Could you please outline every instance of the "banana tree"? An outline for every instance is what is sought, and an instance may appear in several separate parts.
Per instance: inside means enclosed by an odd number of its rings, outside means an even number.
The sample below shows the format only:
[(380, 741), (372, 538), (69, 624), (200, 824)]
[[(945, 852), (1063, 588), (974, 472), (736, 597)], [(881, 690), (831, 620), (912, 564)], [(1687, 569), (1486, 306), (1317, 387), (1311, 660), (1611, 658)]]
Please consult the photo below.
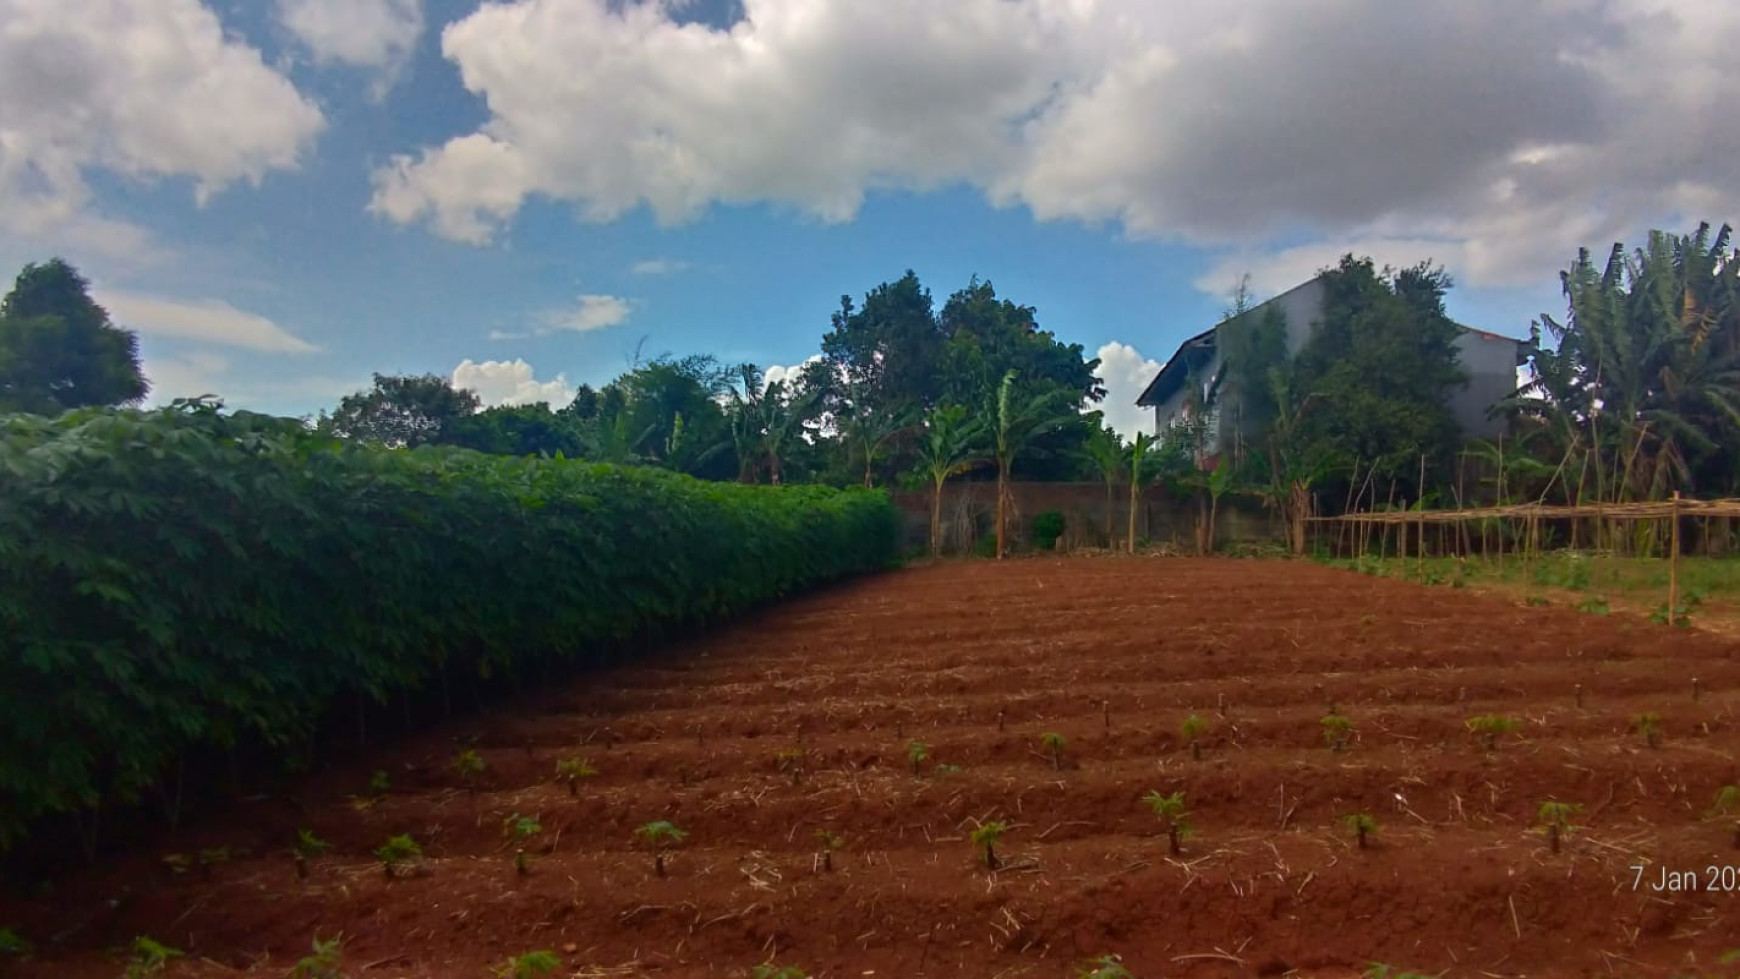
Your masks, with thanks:
[(1132, 441), (1129, 452), (1130, 465), (1129, 469), (1130, 481), (1126, 550), (1134, 554), (1136, 547), (1137, 515), (1143, 488), (1150, 484), (1161, 483), (1178, 477), (1188, 466), (1191, 455), (1188, 440), (1178, 437), (1177, 431), (1170, 431), (1167, 436), (1159, 437), (1142, 432)]
[(873, 468), (880, 454), (894, 440), (910, 431), (914, 421), (913, 412), (907, 407), (903, 406), (878, 410), (867, 404), (859, 384), (848, 383), (848, 396), (850, 403), (843, 413), (843, 434), (850, 445), (857, 450), (863, 461), (863, 485), (865, 489), (873, 488)]
[(941, 507), (943, 487), (948, 479), (977, 467), (985, 461), (984, 430), (982, 423), (969, 419), (963, 406), (950, 405), (936, 407), (926, 416), (917, 450), (919, 469), (930, 481), (932, 493), (929, 543), (930, 555), (934, 558), (941, 554)]
[(1005, 556), (1007, 516), (1010, 502), (1009, 477), (1013, 463), (1036, 438), (1066, 424), (1073, 415), (1071, 402), (1080, 396), (1075, 392), (1065, 389), (1054, 389), (1023, 397), (1015, 389), (1016, 371), (1010, 370), (1004, 376), (988, 406), (992, 440), (992, 454), (997, 468), (996, 557), (999, 561)]
[(1115, 547), (1113, 533), (1114, 499), (1117, 482), (1125, 476), (1125, 449), (1121, 439), (1115, 431), (1102, 425), (1090, 434), (1084, 446), (1085, 455), (1105, 484), (1107, 496), (1105, 524), (1105, 533), (1108, 547)]

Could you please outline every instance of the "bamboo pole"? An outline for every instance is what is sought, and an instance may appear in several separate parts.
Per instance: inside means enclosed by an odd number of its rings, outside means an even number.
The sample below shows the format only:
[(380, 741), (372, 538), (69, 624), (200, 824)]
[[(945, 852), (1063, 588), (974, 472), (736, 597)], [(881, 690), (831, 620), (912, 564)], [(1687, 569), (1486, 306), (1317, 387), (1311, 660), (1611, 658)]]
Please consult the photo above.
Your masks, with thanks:
[(1673, 626), (1676, 622), (1678, 603), (1678, 587), (1677, 574), (1680, 546), (1680, 532), (1678, 512), (1680, 497), (1679, 491), (1675, 491), (1672, 498), (1669, 554), (1670, 574), (1668, 598), (1668, 623)]
[(1418, 531), (1418, 538), (1416, 542), (1418, 554), (1417, 570), (1419, 579), (1424, 582), (1425, 576), (1424, 565), (1425, 561), (1426, 541), (1424, 511), (1424, 485), (1426, 461), (1426, 456), (1423, 452), (1420, 457), (1419, 480), (1415, 504), (1421, 517), (1417, 525)]

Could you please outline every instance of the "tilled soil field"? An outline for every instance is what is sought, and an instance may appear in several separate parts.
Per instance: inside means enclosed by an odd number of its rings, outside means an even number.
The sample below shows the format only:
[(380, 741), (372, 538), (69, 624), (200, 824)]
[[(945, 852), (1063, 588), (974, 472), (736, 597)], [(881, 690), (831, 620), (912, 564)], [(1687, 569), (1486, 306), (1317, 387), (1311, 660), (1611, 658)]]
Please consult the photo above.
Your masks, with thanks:
[[(115, 977), (138, 934), (184, 950), (164, 976), (283, 975), (320, 938), (341, 933), (348, 977), (487, 977), (511, 955), (546, 948), (562, 959), (561, 977), (744, 977), (769, 962), (821, 977), (1075, 977), (1086, 960), (1115, 953), (1134, 976), (1355, 976), (1371, 963), (1452, 976), (1716, 976), (1723, 952), (1740, 947), (1740, 856), (1733, 821), (1710, 814), (1719, 789), (1739, 781), (1740, 644), (1699, 632), (1355, 575), (1299, 563), (1129, 558), (1040, 559), (910, 569), (793, 602), (638, 667), (603, 674), (380, 751), (311, 779), (302, 812), (282, 798), (256, 798), (26, 905), (0, 905), (0, 920), (37, 944), (18, 976)], [(1192, 830), (1176, 856), (1143, 795), (1182, 792)], [(410, 834), (425, 854), (390, 880), (372, 853), (394, 834)], [(636, 828), (663, 819), (688, 834), (668, 848), (662, 877)], [(1536, 821), (1549, 799), (1578, 805), (1556, 855)], [(206, 873), (165, 870), (162, 855), (225, 848), (231, 857)], [(331, 843), (300, 881), (288, 853), (300, 827)], [(538, 820), (522, 876), (503, 826), (515, 814)], [(987, 822), (1005, 824), (993, 870), (969, 837)], [(1490, 750), (1467, 722), (1483, 714), (1515, 719)], [(1322, 719), (1332, 709), (1352, 722), (1344, 748), (1331, 750)], [(556, 765), (581, 757), (597, 771), (570, 791)], [(469, 746), (487, 766), (466, 783), (453, 762)], [(1362, 812), (1376, 823), (1364, 848), (1343, 818)], [(1193, 750), (1182, 729), (1193, 712), (1206, 726)], [(370, 777), (385, 770), (391, 789), (371, 801)], [(1659, 714), (1654, 747), (1634, 721)], [(824, 867), (818, 830), (840, 842)]]

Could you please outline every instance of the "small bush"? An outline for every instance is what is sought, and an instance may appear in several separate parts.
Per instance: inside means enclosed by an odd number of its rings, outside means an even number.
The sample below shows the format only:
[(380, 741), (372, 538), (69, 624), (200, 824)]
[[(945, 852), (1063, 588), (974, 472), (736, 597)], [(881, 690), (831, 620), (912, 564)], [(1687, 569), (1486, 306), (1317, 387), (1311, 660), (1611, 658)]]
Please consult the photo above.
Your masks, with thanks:
[(323, 942), (317, 935), (312, 942), (312, 954), (299, 960), (291, 973), (292, 979), (345, 979), (341, 970), (342, 944), (342, 934)]
[(1134, 979), (1133, 974), (1126, 969), (1116, 955), (1108, 954), (1085, 963), (1077, 974), (1077, 979)]
[(408, 862), (421, 858), (422, 850), (411, 836), (400, 834), (392, 837), (382, 846), (375, 851), (375, 855), (380, 861), (387, 876), (392, 877), (398, 867)]
[(502, 979), (534, 979), (551, 974), (561, 967), (561, 960), (553, 952), (543, 950), (524, 953), (510, 958), (505, 963), (496, 969), (496, 975)]
[(1000, 821), (982, 823), (971, 835), (971, 841), (974, 846), (983, 848), (984, 862), (988, 868), (995, 870), (999, 865), (994, 849), (1007, 829), (1006, 825)]
[(129, 961), (124, 974), (125, 979), (140, 979), (160, 973), (171, 960), (185, 956), (182, 951), (160, 943), (146, 936), (139, 936), (134, 941)]
[(20, 957), (29, 953), (32, 947), (30, 943), (10, 928), (0, 928), (0, 956), (9, 957)]
[(1054, 550), (1058, 541), (1064, 534), (1066, 525), (1065, 517), (1061, 512), (1053, 510), (1039, 513), (1033, 518), (1031, 536), (1034, 548), (1044, 551)]

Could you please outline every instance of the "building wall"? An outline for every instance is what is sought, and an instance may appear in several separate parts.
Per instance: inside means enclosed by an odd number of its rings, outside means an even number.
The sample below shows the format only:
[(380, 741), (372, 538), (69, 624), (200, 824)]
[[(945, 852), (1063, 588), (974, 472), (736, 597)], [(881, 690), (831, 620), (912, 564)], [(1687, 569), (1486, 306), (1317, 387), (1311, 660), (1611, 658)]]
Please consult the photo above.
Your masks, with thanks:
[(1473, 331), (1464, 331), (1457, 344), (1462, 366), (1470, 378), (1467, 386), (1452, 395), (1450, 407), (1465, 434), (1470, 438), (1495, 439), (1505, 426), (1502, 419), (1488, 419), (1487, 412), (1497, 402), (1514, 394), (1517, 388), (1517, 341)]

